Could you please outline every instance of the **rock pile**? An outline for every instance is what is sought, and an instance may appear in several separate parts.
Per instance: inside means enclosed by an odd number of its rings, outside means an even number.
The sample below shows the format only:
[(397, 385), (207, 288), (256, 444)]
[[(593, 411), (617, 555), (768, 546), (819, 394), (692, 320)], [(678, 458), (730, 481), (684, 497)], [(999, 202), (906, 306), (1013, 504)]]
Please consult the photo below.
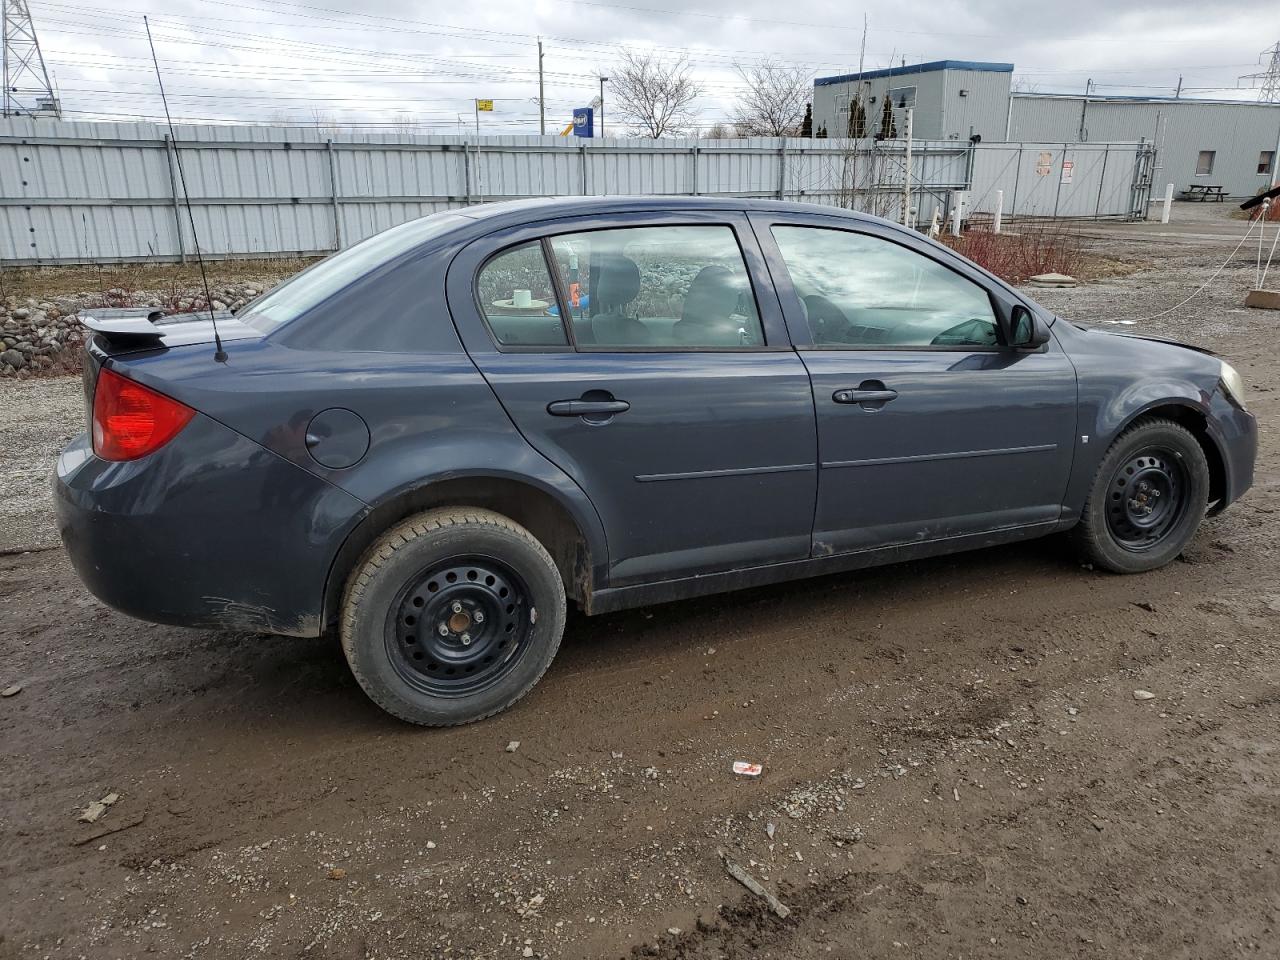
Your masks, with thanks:
[[(76, 316), (79, 312), (104, 307), (149, 307), (171, 314), (203, 310), (207, 303), (202, 289), (188, 288), (132, 291), (113, 287), (105, 292), (82, 293), (46, 299), (19, 299), (11, 297), (0, 301), (0, 377), (19, 377), (73, 371), (78, 368), (78, 351), (83, 339), (83, 329)], [(262, 292), (261, 286), (241, 284), (213, 289), (212, 307), (216, 310), (237, 309)]]

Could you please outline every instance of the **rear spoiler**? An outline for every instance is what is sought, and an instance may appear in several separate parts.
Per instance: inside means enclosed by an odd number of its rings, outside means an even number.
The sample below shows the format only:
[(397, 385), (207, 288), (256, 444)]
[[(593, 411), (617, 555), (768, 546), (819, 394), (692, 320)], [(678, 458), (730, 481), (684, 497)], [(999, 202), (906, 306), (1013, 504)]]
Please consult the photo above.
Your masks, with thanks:
[(83, 326), (97, 334), (114, 347), (158, 345), (164, 333), (152, 322), (163, 317), (163, 312), (147, 308), (96, 308), (92, 313), (82, 312), (77, 315)]
[[(197, 323), (208, 319), (208, 312), (169, 315), (156, 308), (141, 307), (137, 308), (93, 308), (91, 312), (83, 311), (76, 316), (85, 328), (101, 336), (108, 346), (116, 348), (141, 348), (160, 345), (166, 335), (173, 332), (173, 327), (185, 323)], [(219, 322), (234, 321), (234, 315), (228, 311), (217, 311), (214, 315)]]

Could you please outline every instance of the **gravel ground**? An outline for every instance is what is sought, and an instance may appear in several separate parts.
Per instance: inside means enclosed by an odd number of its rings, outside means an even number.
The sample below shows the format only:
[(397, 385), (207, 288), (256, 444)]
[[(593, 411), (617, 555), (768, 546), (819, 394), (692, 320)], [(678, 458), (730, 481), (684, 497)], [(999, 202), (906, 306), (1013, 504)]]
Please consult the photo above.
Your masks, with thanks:
[[(1276, 316), (1238, 308), (1253, 270), (1242, 261), (1197, 301), (1170, 317), (1135, 325), (1215, 347), (1241, 368), (1264, 433), (1256, 485), (1243, 501), (1206, 525), (1179, 563), (1137, 578), (1081, 570), (1050, 540), (589, 619), (571, 617), (561, 655), (540, 686), (514, 709), (480, 725), (427, 733), (381, 716), (358, 692), (335, 645), (137, 624), (89, 600), (57, 550), (0, 557), (0, 683), (24, 686), (0, 706), (0, 957), (271, 956), (342, 958), (662, 957), (667, 958), (1043, 958), (1274, 956), (1280, 914), (1280, 761), (1274, 738), (1280, 714), (1280, 571)], [(1035, 294), (1067, 316), (1141, 318), (1177, 303), (1226, 256), (1217, 245), (1114, 237), (1099, 242), (1112, 255), (1155, 264), (1123, 279)], [(14, 433), (2, 435), (7, 517), (46, 538), (48, 522), (7, 502), (42, 496), (53, 448), (84, 419), (74, 382), (0, 384)], [(721, 851), (792, 909), (782, 920), (726, 874)], [(84, 806), (114, 791), (120, 798), (96, 824), (75, 821)], [(763, 762), (758, 781), (733, 777), (734, 759)]]
[(0, 377), (0, 408), (8, 412), (8, 424), (0, 433), (0, 553), (56, 544), (58, 540), (51, 504), (50, 485), (56, 454), (75, 435), (85, 430), (86, 418), (85, 404), (79, 377), (19, 380)]

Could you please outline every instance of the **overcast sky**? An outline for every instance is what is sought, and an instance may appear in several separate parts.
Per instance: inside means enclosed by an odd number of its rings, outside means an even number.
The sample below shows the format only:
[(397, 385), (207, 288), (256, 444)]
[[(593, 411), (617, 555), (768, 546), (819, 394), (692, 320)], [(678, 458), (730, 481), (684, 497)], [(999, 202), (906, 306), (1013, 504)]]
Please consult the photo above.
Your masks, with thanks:
[(740, 86), (733, 67), (775, 57), (821, 76), (856, 71), (866, 13), (866, 69), (944, 58), (1013, 62), (1015, 84), (1043, 92), (1080, 91), (1091, 77), (1098, 93), (1171, 95), (1182, 75), (1184, 95), (1251, 98), (1257, 94), (1235, 89), (1238, 75), (1257, 71), (1260, 50), (1280, 40), (1280, 0), (1234, 0), (1228, 5), (1174, 0), (1138, 5), (1107, 0), (980, 0), (970, 3), (876, 0), (865, 5), (805, 0), (736, 0), (542, 0), (111, 0), (28, 0), (67, 119), (135, 119), (162, 115), (141, 17), (149, 15), (175, 120), (316, 121), (350, 125), (414, 125), (424, 132), (452, 132), (474, 124), (473, 98), (493, 98), (496, 110), (482, 117), (483, 131), (537, 133), (537, 37), (544, 38), (548, 132), (557, 132), (599, 92), (596, 77), (608, 74), (620, 47), (653, 49), (663, 56), (688, 55), (705, 92), (696, 107), (703, 128), (729, 116)]

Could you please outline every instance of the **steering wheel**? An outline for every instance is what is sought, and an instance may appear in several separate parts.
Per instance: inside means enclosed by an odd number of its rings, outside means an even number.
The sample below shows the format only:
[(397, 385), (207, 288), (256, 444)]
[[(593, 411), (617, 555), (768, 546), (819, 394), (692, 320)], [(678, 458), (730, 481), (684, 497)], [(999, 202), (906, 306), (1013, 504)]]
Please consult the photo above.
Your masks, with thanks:
[(802, 301), (805, 307), (810, 328), (816, 343), (843, 343), (850, 342), (849, 332), (851, 325), (847, 316), (830, 299), (818, 294), (811, 294), (803, 297)]
[(974, 318), (965, 321), (939, 333), (931, 341), (931, 345), (942, 346), (994, 346), (998, 345), (995, 327), (990, 321)]

